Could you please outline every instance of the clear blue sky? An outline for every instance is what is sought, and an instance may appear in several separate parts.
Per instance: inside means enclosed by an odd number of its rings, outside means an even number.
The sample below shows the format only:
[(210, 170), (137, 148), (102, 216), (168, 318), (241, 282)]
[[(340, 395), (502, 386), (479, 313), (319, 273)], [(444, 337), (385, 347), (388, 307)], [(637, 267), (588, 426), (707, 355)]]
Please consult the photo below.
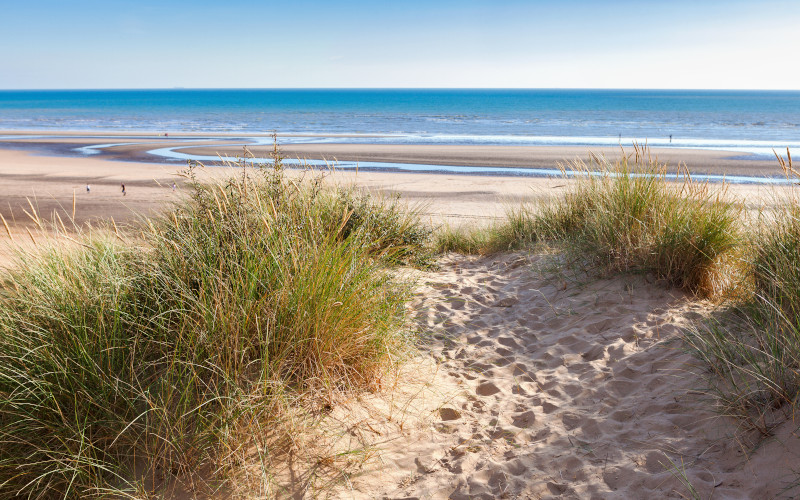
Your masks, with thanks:
[(679, 0), (599, 1), (580, 0), (524, 1), (504, 0), (288, 1), (198, 0), (188, 1), (118, 0), (0, 0), (0, 89), (68, 88), (291, 87), (444, 87), (715, 88), (800, 89), (800, 64), (796, 63), (800, 40), (800, 0)]

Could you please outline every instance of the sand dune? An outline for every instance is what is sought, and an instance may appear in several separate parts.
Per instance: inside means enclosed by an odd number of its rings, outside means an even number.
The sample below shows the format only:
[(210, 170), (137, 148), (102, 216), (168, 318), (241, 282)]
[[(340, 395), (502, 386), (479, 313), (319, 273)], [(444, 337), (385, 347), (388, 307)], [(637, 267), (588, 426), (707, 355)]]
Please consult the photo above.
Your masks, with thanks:
[[(738, 428), (735, 421), (718, 417), (700, 391), (704, 384), (678, 340), (679, 328), (708, 311), (708, 306), (643, 277), (604, 279), (561, 275), (551, 256), (517, 253), (487, 258), (448, 257), (437, 272), (422, 273), (418, 297), (409, 310), (425, 335), (420, 357), (406, 367), (389, 391), (338, 404), (325, 425), (340, 438), (331, 446), (340, 451), (357, 448), (366, 461), (354, 460), (352, 475), (336, 489), (311, 487), (308, 469), (287, 483), (287, 491), (297, 498), (316, 492), (338, 498), (653, 498), (690, 496), (689, 483), (701, 498), (755, 498), (792, 497), (800, 449), (795, 425), (786, 422), (767, 440)], [(78, 221), (130, 220), (163, 206), (181, 194), (170, 189), (176, 167), (86, 159), (32, 156), (21, 152), (0, 151), (0, 209), (15, 234), (26, 237), (28, 198), (35, 200), (45, 218), (55, 209), (69, 214), (76, 192)], [(434, 223), (476, 221), (503, 216), (505, 200), (517, 203), (557, 193), (566, 185), (564, 180), (411, 174), (339, 172), (330, 179), (427, 203), (425, 211)], [(732, 186), (728, 193), (758, 207), (773, 191), (753, 186)], [(118, 191), (122, 181), (130, 188), (125, 198)], [(84, 192), (87, 181), (93, 186), (91, 194)], [(0, 266), (9, 256), (0, 251)]]

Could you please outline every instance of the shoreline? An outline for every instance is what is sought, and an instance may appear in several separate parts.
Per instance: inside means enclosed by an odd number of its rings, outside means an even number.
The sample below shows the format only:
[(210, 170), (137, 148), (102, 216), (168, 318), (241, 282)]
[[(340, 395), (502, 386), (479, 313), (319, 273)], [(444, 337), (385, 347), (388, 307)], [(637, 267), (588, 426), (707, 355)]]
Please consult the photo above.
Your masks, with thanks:
[[(185, 193), (185, 179), (178, 173), (186, 167), (181, 163), (150, 163), (130, 161), (113, 161), (99, 155), (83, 157), (50, 156), (33, 152), (5, 149), (0, 144), (0, 197), (4, 202), (0, 207), (0, 213), (6, 220), (17, 241), (28, 239), (27, 230), (36, 226), (24, 211), (30, 212), (29, 199), (45, 221), (55, 221), (55, 212), (66, 222), (71, 216), (74, 195), (76, 207), (75, 225), (82, 227), (107, 223), (113, 218), (116, 224), (134, 223), (142, 217), (150, 215)], [(381, 196), (400, 195), (404, 202), (421, 209), (425, 219), (435, 224), (497, 219), (504, 216), (507, 203), (518, 204), (533, 200), (562, 188), (567, 184), (561, 179), (529, 178), (412, 173), (336, 171), (325, 173), (328, 182), (355, 186)], [(216, 167), (198, 171), (204, 180), (233, 173), (231, 168)], [(288, 174), (300, 177), (305, 174), (301, 169), (289, 169)], [(4, 230), (0, 229), (0, 242), (9, 240)], [(120, 184), (126, 184), (127, 193), (123, 198)], [(172, 181), (178, 185), (174, 193), (171, 188)], [(92, 187), (90, 193), (85, 190), (87, 183)]]
[[(44, 129), (40, 130), (34, 129), (0, 129), (0, 136), (36, 136), (61, 137), (164, 137), (165, 132), (169, 137), (176, 138), (190, 137), (195, 138), (200, 137), (204, 138), (227, 137), (236, 138), (259, 137), (273, 137), (273, 132), (254, 132), (242, 131), (238, 132), (224, 131), (219, 132), (197, 131), (149, 130), (94, 130), (68, 129), (64, 130)], [(319, 138), (324, 137), (343, 138), (393, 137), (389, 134), (346, 134), (334, 133), (324, 134), (302, 133), (277, 133), (277, 137), (298, 137)]]

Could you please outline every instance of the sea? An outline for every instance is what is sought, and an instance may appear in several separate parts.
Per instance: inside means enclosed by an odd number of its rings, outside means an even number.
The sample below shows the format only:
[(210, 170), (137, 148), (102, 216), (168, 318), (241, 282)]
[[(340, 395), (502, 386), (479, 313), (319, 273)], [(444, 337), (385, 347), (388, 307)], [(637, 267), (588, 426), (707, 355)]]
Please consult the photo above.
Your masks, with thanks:
[(0, 90), (0, 130), (110, 132), (124, 132), (232, 134), (243, 136), (273, 132), (290, 136), (282, 142), (347, 142), (404, 144), (444, 144), (606, 146), (637, 142), (659, 147), (695, 148), (737, 151), (754, 158), (773, 157), (772, 149), (783, 151), (788, 147), (800, 156), (800, 91), (652, 90), (519, 89), (172, 89), (162, 90)]

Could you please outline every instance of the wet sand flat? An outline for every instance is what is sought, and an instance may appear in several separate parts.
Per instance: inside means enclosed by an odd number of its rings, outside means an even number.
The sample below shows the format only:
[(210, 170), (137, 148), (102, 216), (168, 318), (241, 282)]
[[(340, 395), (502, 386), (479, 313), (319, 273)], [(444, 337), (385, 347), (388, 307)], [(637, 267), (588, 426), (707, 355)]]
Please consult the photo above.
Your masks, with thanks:
[[(301, 138), (307, 139), (315, 136), (282, 136), (278, 138), (283, 155), (289, 159), (340, 161), (491, 167), (553, 169), (569, 161), (579, 159), (590, 163), (591, 154), (611, 160), (634, 153), (631, 143), (620, 147), (560, 146), (421, 145), (358, 144), (359, 137), (341, 137), (340, 140), (353, 142), (294, 144), (290, 140)], [(230, 134), (220, 134), (211, 139), (205, 134), (182, 134), (178, 136), (149, 136), (139, 133), (126, 136), (120, 133), (91, 136), (63, 133), (29, 134), (37, 137), (27, 137), (21, 132), (1, 133), (7, 137), (0, 141), (0, 149), (4, 144), (20, 149), (37, 148), (53, 154), (78, 156), (74, 147), (96, 144), (121, 144), (98, 150), (102, 157), (123, 161), (161, 162), (169, 164), (182, 163), (147, 154), (150, 149), (180, 147), (182, 153), (216, 157), (217, 155), (234, 158), (243, 154), (243, 147), (248, 141)], [(697, 149), (650, 148), (650, 154), (668, 165), (670, 171), (677, 171), (680, 164), (686, 165), (691, 172), (706, 174), (759, 176), (775, 176), (781, 173), (776, 160), (733, 152)], [(272, 144), (253, 145), (249, 143), (247, 150), (258, 157), (268, 157), (272, 149)], [(268, 141), (268, 135), (263, 133), (262, 138)], [(259, 134), (248, 134), (254, 138)]]

